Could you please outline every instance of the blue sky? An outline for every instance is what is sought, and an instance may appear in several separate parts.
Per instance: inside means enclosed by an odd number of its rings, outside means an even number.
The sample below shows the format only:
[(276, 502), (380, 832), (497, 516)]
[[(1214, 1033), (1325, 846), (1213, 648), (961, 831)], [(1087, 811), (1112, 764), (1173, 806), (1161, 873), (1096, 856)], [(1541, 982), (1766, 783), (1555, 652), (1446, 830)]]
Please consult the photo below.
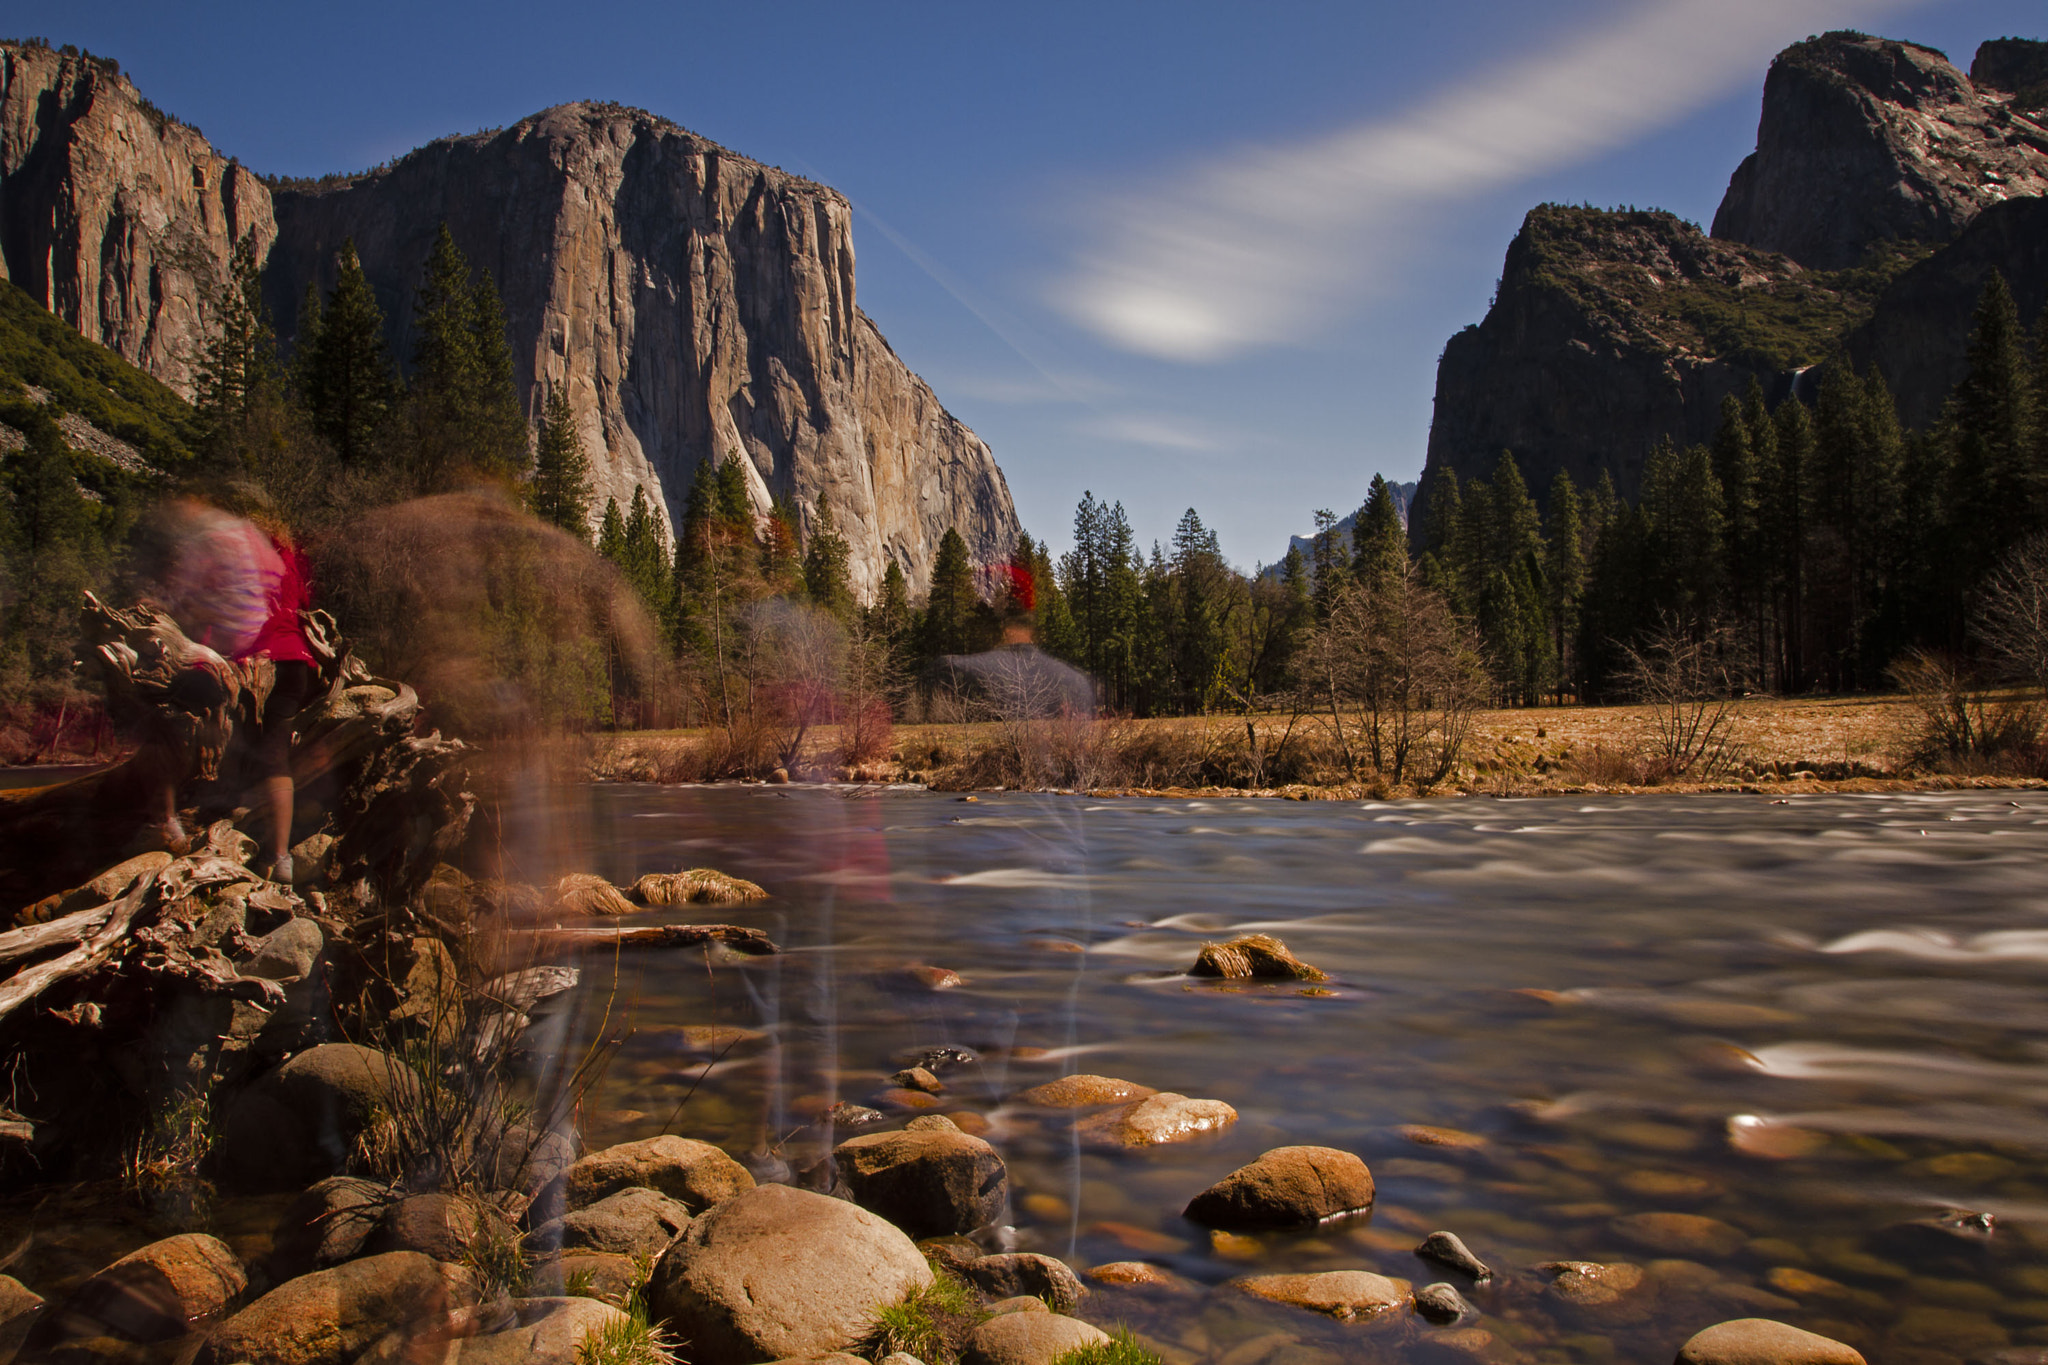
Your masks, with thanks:
[(848, 4), (182, 4), (68, 0), (10, 5), (6, 36), (42, 36), (117, 58), (151, 99), (257, 170), (300, 175), (363, 168), (445, 134), (505, 124), (565, 99), (608, 99), (645, 107), (748, 155), (831, 183), (855, 203), (859, 299), (900, 353), (996, 451), (1027, 528), (1063, 546), (1082, 489), (1125, 503), (1142, 540), (1164, 539), (1193, 504), (1243, 566), (1277, 557), (1318, 506), (1355, 509), (1373, 472), (1413, 479), (1425, 453), (1436, 359), (1447, 337), (1483, 314), (1521, 214), (1541, 200), (1664, 207), (1705, 224), (1753, 137), (1768, 56), (1808, 33), (1847, 26), (1934, 45), (1966, 68), (1977, 43), (1994, 36), (2048, 37), (2038, 0), (1440, 0), (1434, 3)]

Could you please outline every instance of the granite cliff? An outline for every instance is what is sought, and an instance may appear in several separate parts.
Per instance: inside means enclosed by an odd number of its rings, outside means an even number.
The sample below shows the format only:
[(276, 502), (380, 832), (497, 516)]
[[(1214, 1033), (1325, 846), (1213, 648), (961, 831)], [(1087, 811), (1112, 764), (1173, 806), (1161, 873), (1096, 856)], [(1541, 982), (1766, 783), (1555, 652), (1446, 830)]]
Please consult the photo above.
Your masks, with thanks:
[(740, 156), (646, 112), (601, 104), (560, 105), (498, 132), (440, 140), (369, 174), (268, 185), (212, 149), (199, 133), (157, 113), (106, 61), (31, 46), (0, 44), (0, 247), (9, 277), (83, 332), (187, 394), (204, 330), (203, 303), (237, 236), (254, 231), (280, 336), (289, 341), (306, 282), (331, 285), (335, 250), (352, 236), (388, 320), (394, 352), (406, 354), (413, 289), (434, 234), (445, 220), (467, 255), (497, 278), (509, 319), (517, 382), (535, 413), (543, 384), (564, 386), (592, 456), (599, 502), (643, 488), (673, 525), (698, 462), (741, 457), (759, 510), (787, 498), (807, 526), (822, 493), (850, 547), (855, 591), (871, 595), (891, 558), (921, 591), (945, 530), (957, 527), (978, 561), (1006, 556), (1019, 530), (1007, 487), (990, 451), (900, 360), (856, 302), (850, 205), (833, 190)]
[(1931, 49), (1854, 34), (1832, 34), (1787, 48), (1770, 68), (1756, 150), (1735, 172), (1709, 235), (1669, 214), (1545, 206), (1532, 211), (1509, 249), (1499, 291), (1484, 320), (1451, 338), (1440, 361), (1421, 503), (1437, 470), (1485, 478), (1504, 449), (1513, 451), (1539, 497), (1560, 468), (1585, 485), (1610, 472), (1623, 495), (1633, 497), (1646, 456), (1658, 441), (1707, 442), (1718, 425), (1721, 399), (1757, 380), (1774, 400), (1793, 389), (1804, 369), (1843, 353), (1886, 374), (1909, 424), (1932, 421), (1958, 375), (1971, 312), (1991, 269), (2006, 273), (2030, 322), (2048, 290), (2048, 98), (2048, 44), (2010, 39), (1985, 44), (1968, 77)]

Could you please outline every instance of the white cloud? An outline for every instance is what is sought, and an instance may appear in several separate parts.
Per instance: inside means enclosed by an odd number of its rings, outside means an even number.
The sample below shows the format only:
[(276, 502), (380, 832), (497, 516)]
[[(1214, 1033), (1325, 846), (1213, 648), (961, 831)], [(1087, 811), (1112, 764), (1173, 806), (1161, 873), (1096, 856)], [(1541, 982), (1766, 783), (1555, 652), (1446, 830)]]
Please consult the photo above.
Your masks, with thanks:
[(1608, 23), (1570, 34), (1551, 48), (1454, 85), (1395, 116), (1293, 144), (1240, 151), (1151, 192), (1103, 203), (1097, 245), (1058, 287), (1056, 301), (1082, 324), (1124, 349), (1181, 361), (1212, 361), (1251, 346), (1294, 340), (1358, 297), (1395, 243), (1390, 230), (1422, 208), (1506, 186), (1622, 146), (1712, 100), (1737, 81), (1758, 82), (1769, 58), (1788, 42), (1854, 18), (1864, 21), (1919, 0), (1644, 0)]

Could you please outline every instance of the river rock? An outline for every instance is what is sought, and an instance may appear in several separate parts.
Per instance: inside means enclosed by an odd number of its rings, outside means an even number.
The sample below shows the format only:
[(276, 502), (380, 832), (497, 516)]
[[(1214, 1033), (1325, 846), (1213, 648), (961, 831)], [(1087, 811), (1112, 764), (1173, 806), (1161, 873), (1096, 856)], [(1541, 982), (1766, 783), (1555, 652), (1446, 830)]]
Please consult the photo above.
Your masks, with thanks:
[(1246, 1277), (1229, 1282), (1244, 1293), (1272, 1302), (1305, 1308), (1342, 1320), (1368, 1319), (1400, 1311), (1413, 1299), (1407, 1282), (1361, 1271), (1338, 1271), (1308, 1274), (1288, 1274)]
[(1185, 1283), (1170, 1272), (1149, 1263), (1137, 1261), (1123, 1261), (1101, 1264), (1085, 1270), (1086, 1276), (1100, 1283), (1119, 1286), (1161, 1288), (1181, 1288)]
[(85, 1281), (71, 1296), (61, 1315), (76, 1336), (75, 1324), (80, 1317), (100, 1325), (109, 1334), (133, 1342), (158, 1342), (185, 1335), (193, 1324), (218, 1313), (247, 1287), (247, 1276), (239, 1259), (226, 1244), (210, 1235), (181, 1234), (152, 1243), (126, 1255)]
[(1458, 1236), (1447, 1231), (1438, 1230), (1430, 1233), (1414, 1250), (1415, 1255), (1471, 1276), (1476, 1283), (1483, 1284), (1491, 1280), (1493, 1273), (1490, 1267), (1474, 1255)]
[(962, 1356), (963, 1365), (1047, 1365), (1068, 1352), (1108, 1342), (1110, 1338), (1095, 1326), (1060, 1314), (1023, 1312), (992, 1317), (975, 1329)]
[(1328, 1147), (1296, 1146), (1268, 1150), (1255, 1161), (1230, 1173), (1190, 1201), (1183, 1216), (1210, 1228), (1245, 1229), (1309, 1225), (1334, 1217), (1371, 1208), (1375, 1195), (1374, 1179), (1365, 1163), (1355, 1155)]
[(754, 1188), (754, 1179), (743, 1166), (713, 1144), (663, 1134), (653, 1138), (617, 1145), (588, 1155), (573, 1164), (567, 1172), (567, 1197), (570, 1208), (581, 1209), (621, 1190), (638, 1186), (657, 1190), (682, 1204), (692, 1215)]
[(418, 1100), (418, 1078), (402, 1063), (372, 1049), (354, 1044), (326, 1043), (305, 1050), (264, 1075), (227, 1105), (215, 1153), (227, 1181), (250, 1189), (295, 1189), (342, 1171), (356, 1138), (380, 1111), (393, 1112)]
[(1995, 1224), (1990, 1215), (1961, 1215), (1910, 1220), (1890, 1224), (1869, 1235), (1866, 1243), (1870, 1251), (1925, 1273), (1940, 1273), (1966, 1277), (1982, 1273), (1987, 1268), (1989, 1251), (1995, 1237)]
[(1645, 1290), (1645, 1273), (1641, 1267), (1628, 1263), (1605, 1263), (1566, 1261), (1541, 1264), (1537, 1269), (1555, 1276), (1546, 1293), (1566, 1312), (1598, 1320), (1620, 1322), (1637, 1320), (1648, 1315), (1654, 1295)]
[(310, 918), (296, 916), (262, 938), (248, 961), (238, 966), (238, 974), (246, 978), (263, 978), (282, 982), (303, 979), (309, 975), (325, 945), (325, 935), (317, 922)]
[(1477, 1150), (1488, 1146), (1487, 1138), (1460, 1130), (1436, 1126), (1411, 1124), (1401, 1126), (1396, 1130), (1400, 1136), (1409, 1142), (1428, 1147), (1453, 1150)]
[(1063, 1313), (1070, 1311), (1087, 1291), (1069, 1267), (1050, 1256), (1029, 1252), (985, 1255), (966, 1262), (960, 1270), (973, 1285), (991, 1298), (1004, 1299), (1022, 1295), (1041, 1300), (1055, 1311)]
[(696, 1219), (658, 1261), (646, 1292), (651, 1313), (688, 1343), (692, 1365), (733, 1365), (848, 1350), (868, 1332), (876, 1310), (932, 1283), (934, 1273), (908, 1237), (881, 1218), (850, 1203), (786, 1186), (768, 1185), (742, 1193)]
[(1139, 1100), (1159, 1093), (1154, 1088), (1125, 1080), (1088, 1074), (1076, 1074), (1027, 1089), (1016, 1096), (1018, 1102), (1040, 1108), (1073, 1109)]
[(555, 886), (552, 899), (554, 908), (564, 914), (584, 916), (615, 916), (635, 913), (637, 908), (619, 889), (603, 878), (586, 872), (563, 876)]
[(1698, 1332), (1683, 1344), (1676, 1356), (1676, 1365), (1866, 1365), (1862, 1354), (1841, 1342), (1769, 1319), (1749, 1318), (1726, 1321)]
[(902, 1131), (864, 1135), (847, 1140), (834, 1148), (833, 1161), (838, 1178), (854, 1202), (896, 1224), (915, 1238), (968, 1232), (995, 1222), (1007, 1204), (1007, 1180), (1004, 1162), (989, 1143), (961, 1132)]
[(654, 1189), (632, 1186), (542, 1225), (528, 1239), (535, 1246), (617, 1253), (625, 1256), (658, 1254), (688, 1226), (692, 1218), (687, 1207)]
[(370, 1254), (408, 1251), (421, 1253), (441, 1262), (460, 1263), (473, 1244), (490, 1237), (510, 1237), (510, 1229), (499, 1212), (469, 1197), (440, 1193), (425, 1193), (402, 1198), (388, 1207), (378, 1227), (364, 1248)]
[(1749, 1238), (1737, 1228), (1719, 1220), (1699, 1215), (1670, 1212), (1646, 1212), (1620, 1216), (1610, 1221), (1609, 1228), (1631, 1246), (1665, 1255), (1692, 1258), (1728, 1258), (1741, 1251)]
[(983, 1311), (991, 1317), (1008, 1313), (1025, 1312), (1049, 1313), (1053, 1311), (1043, 1299), (1029, 1295), (1019, 1295), (988, 1302)]
[(482, 1330), (437, 1342), (427, 1333), (428, 1354), (422, 1355), (420, 1334), (403, 1331), (391, 1333), (358, 1359), (355, 1365), (421, 1365), (428, 1359), (435, 1365), (581, 1365), (583, 1338), (606, 1327), (628, 1321), (626, 1314), (617, 1308), (587, 1297), (544, 1297), (513, 1300), (478, 1315), (477, 1323), (461, 1322), (459, 1327), (480, 1326)]
[(1237, 1112), (1229, 1105), (1217, 1100), (1195, 1099), (1172, 1092), (1160, 1092), (1132, 1104), (1085, 1117), (1076, 1126), (1083, 1141), (1102, 1146), (1132, 1148), (1184, 1141), (1229, 1127), (1237, 1121)]
[(415, 1329), (476, 1303), (476, 1285), (467, 1272), (414, 1252), (403, 1251), (368, 1257), (294, 1279), (277, 1287), (218, 1326), (199, 1353), (197, 1365), (234, 1365), (238, 1362), (260, 1362), (264, 1365), (346, 1365), (387, 1334)]
[(24, 1341), (43, 1313), (45, 1300), (10, 1276), (0, 1275), (0, 1362), (12, 1362)]
[(643, 1279), (641, 1267), (633, 1257), (616, 1253), (570, 1250), (540, 1262), (529, 1275), (528, 1284), (535, 1292), (553, 1295), (562, 1294), (595, 1298), (621, 1304)]
[(932, 1072), (921, 1066), (902, 1069), (891, 1078), (894, 1087), (934, 1095), (944, 1092), (945, 1086)]
[(1301, 980), (1319, 982), (1328, 980), (1327, 974), (1295, 957), (1280, 940), (1264, 933), (1239, 936), (1225, 943), (1205, 945), (1188, 974), (1195, 977), (1226, 979), (1264, 978)]
[(385, 1207), (397, 1198), (390, 1188), (373, 1181), (337, 1175), (313, 1184), (290, 1203), (273, 1233), (269, 1266), (271, 1279), (279, 1282), (356, 1258), (382, 1220)]
[(558, 1200), (564, 1196), (562, 1178), (577, 1159), (575, 1143), (567, 1134), (553, 1131), (536, 1131), (528, 1125), (514, 1124), (507, 1127), (495, 1148), (493, 1170), (493, 1188), (531, 1195), (550, 1189)]
[(1444, 1282), (1436, 1282), (1414, 1291), (1415, 1312), (1431, 1322), (1441, 1324), (1454, 1323), (1477, 1311), (1459, 1293), (1455, 1286)]
[(905, 1131), (914, 1132), (960, 1132), (965, 1131), (953, 1118), (942, 1114), (922, 1114), (906, 1122)]

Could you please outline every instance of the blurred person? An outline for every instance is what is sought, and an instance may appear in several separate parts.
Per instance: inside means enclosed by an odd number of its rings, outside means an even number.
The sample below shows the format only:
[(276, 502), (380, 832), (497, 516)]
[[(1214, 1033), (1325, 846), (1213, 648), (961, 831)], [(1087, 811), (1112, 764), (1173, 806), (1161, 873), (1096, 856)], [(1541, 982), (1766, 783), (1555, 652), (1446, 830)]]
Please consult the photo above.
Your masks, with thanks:
[[(164, 606), (187, 636), (239, 666), (268, 658), (275, 675), (249, 752), (253, 769), (262, 781), (270, 836), (259, 865), (272, 880), (291, 883), (293, 871), (289, 849), (295, 792), (289, 768), (293, 722), (318, 687), (318, 668), (299, 617), (311, 599), (306, 561), (282, 523), (258, 509), (243, 517), (194, 497), (178, 498), (166, 511), (171, 538), (170, 559), (164, 580)], [(164, 838), (174, 850), (187, 841), (178, 817), (175, 783), (164, 787)]]
[(1004, 581), (995, 605), (1002, 627), (997, 647), (972, 655), (943, 655), (938, 663), (939, 673), (959, 695), (981, 704), (1001, 720), (1086, 719), (1095, 713), (1095, 685), (1091, 676), (1044, 651), (1036, 642), (1036, 588), (1031, 573), (1017, 565), (1005, 563), (998, 567)]

